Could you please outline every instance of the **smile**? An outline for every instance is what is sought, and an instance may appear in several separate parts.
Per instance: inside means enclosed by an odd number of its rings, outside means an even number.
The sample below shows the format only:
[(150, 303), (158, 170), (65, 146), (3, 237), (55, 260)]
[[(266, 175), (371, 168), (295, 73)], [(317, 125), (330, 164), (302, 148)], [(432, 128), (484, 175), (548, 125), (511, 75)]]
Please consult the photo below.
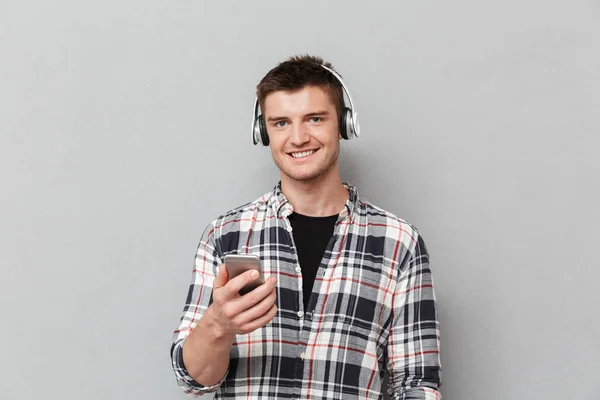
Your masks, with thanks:
[(316, 152), (316, 150), (307, 150), (309, 151), (299, 152), (289, 153), (292, 157), (297, 159), (300, 158), (308, 157), (309, 156)]

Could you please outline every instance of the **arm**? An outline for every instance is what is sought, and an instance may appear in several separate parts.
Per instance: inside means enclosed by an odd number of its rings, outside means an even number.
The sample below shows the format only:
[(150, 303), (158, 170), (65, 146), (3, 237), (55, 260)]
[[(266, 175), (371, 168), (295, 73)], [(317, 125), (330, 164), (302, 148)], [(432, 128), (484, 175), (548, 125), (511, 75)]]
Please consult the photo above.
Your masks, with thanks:
[(431, 271), (429, 265), (429, 255), (422, 237), (418, 233), (415, 246), (402, 269), (393, 296), (392, 324), (388, 341), (388, 362), (387, 366), (390, 377), (390, 394), (392, 399), (399, 400), (440, 400), (441, 370), (439, 355), (439, 323), (437, 319), (436, 302)]
[(211, 229), (207, 229), (199, 245), (192, 279), (179, 329), (175, 331), (173, 345), (171, 351), (172, 363), (178, 383), (187, 394), (194, 397), (216, 391), (221, 385), (227, 373), (230, 350), (237, 334), (246, 334), (267, 324), (275, 316), (277, 309), (275, 305), (276, 293), (275, 289), (276, 279), (272, 276), (260, 286), (243, 296), (238, 293), (241, 288), (258, 277), (249, 271), (229, 280), (225, 266), (221, 264), (217, 277), (215, 274), (221, 259), (215, 247)]
[(229, 364), (229, 356), (231, 348), (235, 339), (235, 334), (223, 331), (220, 327), (215, 319), (211, 314), (215, 307), (210, 306), (196, 327), (183, 343), (182, 355), (184, 363), (190, 376), (197, 382), (202, 382), (208, 387), (218, 388), (221, 384), (227, 372)]
[[(212, 301), (212, 291), (217, 269), (221, 262), (221, 258), (214, 243), (213, 226), (209, 224), (200, 241), (195, 259), (195, 264), (182, 317), (178, 329), (174, 332), (173, 343), (171, 350), (172, 367), (175, 373), (178, 385), (189, 395), (194, 397), (215, 391), (219, 388), (226, 373), (229, 361), (229, 350), (231, 343), (227, 348), (227, 338), (209, 335), (209, 340), (215, 347), (216, 353), (221, 357), (211, 359), (214, 361), (218, 360), (215, 370), (215, 374), (222, 373), (218, 380), (209, 379), (202, 384), (198, 382), (186, 367), (190, 362), (184, 363), (184, 345), (187, 350), (194, 349), (193, 353), (197, 354), (195, 364), (202, 363), (202, 359), (210, 357), (210, 353), (203, 353), (202, 344), (198, 344), (197, 338), (201, 335), (201, 330), (210, 330), (210, 325), (206, 321), (200, 323), (207, 312)], [(196, 372), (191, 364), (191, 372)], [(185, 359), (189, 359), (189, 354), (186, 354)]]

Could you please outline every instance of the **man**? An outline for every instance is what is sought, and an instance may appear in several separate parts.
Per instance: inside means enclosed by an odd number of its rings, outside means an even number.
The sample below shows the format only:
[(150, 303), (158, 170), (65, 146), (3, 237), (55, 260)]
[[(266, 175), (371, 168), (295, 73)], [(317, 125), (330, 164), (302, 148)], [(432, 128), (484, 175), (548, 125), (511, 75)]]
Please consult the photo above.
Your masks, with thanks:
[[(216, 219), (205, 230), (198, 248), (192, 280), (179, 328), (175, 332), (171, 353), (173, 366), (179, 385), (192, 397), (216, 391), (215, 398), (381, 399), (384, 374), (389, 373), (389, 392), (393, 399), (440, 399), (439, 327), (427, 249), (415, 226), (361, 199), (355, 187), (341, 182), (338, 161), (341, 139), (358, 135), (355, 110), (344, 107), (345, 86), (330, 64), (311, 56), (295, 56), (273, 68), (257, 86), (257, 100), (263, 113), (260, 117), (255, 104), (254, 141), (269, 145), (281, 179), (273, 191)], [(239, 290), (257, 277), (250, 271), (231, 279), (222, 263), (225, 254), (248, 254), (259, 255), (266, 282), (243, 296)]]

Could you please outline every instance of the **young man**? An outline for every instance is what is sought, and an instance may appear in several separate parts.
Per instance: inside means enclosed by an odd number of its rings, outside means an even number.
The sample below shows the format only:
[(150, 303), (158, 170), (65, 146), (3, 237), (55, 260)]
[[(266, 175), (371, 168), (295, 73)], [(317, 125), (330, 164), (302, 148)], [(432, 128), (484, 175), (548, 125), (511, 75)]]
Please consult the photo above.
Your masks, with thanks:
[[(389, 393), (393, 399), (440, 399), (439, 325), (427, 249), (415, 226), (363, 200), (354, 187), (340, 180), (338, 160), (341, 139), (357, 134), (354, 110), (343, 107), (345, 86), (329, 64), (317, 57), (300, 56), (291, 58), (271, 70), (257, 86), (257, 100), (263, 113), (255, 123), (254, 139), (268, 145), (282, 178), (273, 191), (216, 219), (206, 229), (200, 242), (184, 311), (171, 351), (172, 363), (179, 385), (192, 397), (216, 391), (215, 398), (324, 399), (381, 399), (384, 374), (389, 373)], [(246, 295), (239, 295), (240, 289), (257, 277), (249, 271), (230, 280), (223, 264), (225, 254), (247, 254), (259, 255), (266, 282)]]

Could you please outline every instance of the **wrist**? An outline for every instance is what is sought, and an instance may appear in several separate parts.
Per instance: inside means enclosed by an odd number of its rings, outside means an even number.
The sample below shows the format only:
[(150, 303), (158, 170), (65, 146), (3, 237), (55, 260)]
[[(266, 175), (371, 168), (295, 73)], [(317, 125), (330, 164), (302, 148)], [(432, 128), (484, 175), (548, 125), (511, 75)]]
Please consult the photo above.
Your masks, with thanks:
[(229, 332), (221, 325), (215, 316), (213, 310), (212, 306), (207, 309), (203, 319), (205, 323), (205, 327), (206, 333), (212, 341), (217, 342), (229, 342), (233, 343), (235, 339), (235, 333)]

